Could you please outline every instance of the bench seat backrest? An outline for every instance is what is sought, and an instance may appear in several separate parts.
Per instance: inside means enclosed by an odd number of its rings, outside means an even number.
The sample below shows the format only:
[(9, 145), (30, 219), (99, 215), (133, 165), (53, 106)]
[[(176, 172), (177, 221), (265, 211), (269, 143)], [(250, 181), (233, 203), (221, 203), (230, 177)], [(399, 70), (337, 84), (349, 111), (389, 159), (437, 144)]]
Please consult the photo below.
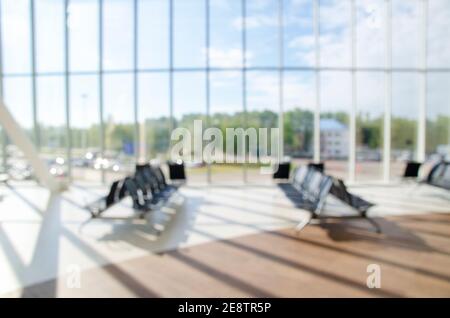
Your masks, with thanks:
[(170, 161), (166, 164), (168, 164), (169, 170), (169, 174), (170, 180), (186, 180), (186, 176), (184, 163), (180, 163), (170, 162)]
[(136, 165), (136, 174), (140, 174), (144, 178), (146, 183), (151, 187), (151, 190), (153, 194), (158, 192), (161, 190), (157, 179), (153, 170), (150, 165), (151, 164), (142, 164), (140, 165)]
[(321, 173), (321, 178), (320, 183), (319, 190), (315, 199), (314, 210), (314, 212), (317, 216), (322, 211), (323, 207), (325, 204), (327, 196), (329, 193), (332, 186), (332, 178), (329, 176), (322, 174)]
[(308, 169), (312, 172), (310, 172), (310, 177), (305, 189), (307, 195), (311, 200), (315, 200), (318, 197), (320, 190), (321, 183), (323, 175), (322, 173), (314, 169)]
[(156, 166), (154, 168), (153, 166), (153, 171), (157, 179), (159, 184), (160, 184), (160, 188), (163, 189), (167, 187), (167, 183), (163, 172), (161, 168), (162, 167)]
[(145, 197), (150, 197), (154, 196), (154, 191), (150, 184), (148, 183), (142, 173), (138, 173), (136, 172), (134, 176), (134, 180), (136, 184), (141, 190), (143, 193)]
[(434, 167), (433, 167), (427, 179), (427, 183), (450, 190), (450, 162), (447, 162), (443, 161), (439, 163)]
[(418, 162), (412, 161), (408, 161), (404, 172), (403, 178), (417, 178), (419, 175), (419, 170), (422, 164)]
[(343, 180), (336, 178), (334, 178), (332, 182), (333, 183), (330, 192), (342, 201), (352, 206), (352, 199), (350, 193), (349, 193)]
[(305, 166), (300, 166), (295, 171), (292, 183), (294, 187), (298, 190), (301, 190), (303, 184), (308, 174), (308, 168)]
[(126, 177), (124, 185), (129, 196), (130, 195), (131, 197), (135, 208), (141, 208), (145, 207), (145, 198), (142, 190), (137, 184), (135, 179), (130, 177)]
[(118, 197), (119, 187), (120, 180), (116, 180), (118, 181), (114, 181), (111, 185), (110, 190), (106, 197), (105, 198), (105, 204), (107, 208), (115, 203), (116, 203), (117, 197)]
[(315, 169), (322, 173), (324, 173), (325, 167), (324, 163), (323, 162), (317, 163), (310, 162), (309, 164), (308, 162), (308, 168)]

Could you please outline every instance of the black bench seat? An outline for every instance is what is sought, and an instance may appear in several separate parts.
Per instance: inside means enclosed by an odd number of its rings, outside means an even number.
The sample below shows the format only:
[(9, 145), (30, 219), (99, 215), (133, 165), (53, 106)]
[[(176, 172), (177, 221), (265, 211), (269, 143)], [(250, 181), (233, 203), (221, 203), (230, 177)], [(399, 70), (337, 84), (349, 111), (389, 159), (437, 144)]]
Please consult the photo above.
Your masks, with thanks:
[[(343, 181), (326, 175), (322, 172), (314, 167), (299, 166), (294, 172), (291, 182), (287, 183), (279, 183), (278, 185), (285, 195), (297, 207), (310, 212), (310, 218), (300, 222), (296, 229), (300, 230), (309, 223), (311, 219), (324, 218), (331, 218), (331, 216), (323, 216), (322, 212), (329, 194), (333, 195), (341, 201), (353, 209), (359, 214), (356, 217), (366, 218), (375, 228), (377, 232), (381, 232), (380, 227), (372, 220), (367, 218), (367, 212), (374, 204), (367, 201), (363, 198), (350, 193), (347, 189)], [(352, 216), (338, 216), (341, 218), (355, 218)]]
[(159, 166), (153, 167), (149, 164), (142, 165), (136, 165), (136, 170), (133, 176), (128, 176), (121, 180), (114, 181), (111, 185), (109, 192), (106, 196), (86, 206), (93, 218), (98, 217), (104, 212), (127, 196), (131, 197), (133, 204), (133, 210), (141, 212), (141, 216), (146, 213), (155, 209), (161, 206), (177, 191), (178, 187), (167, 184), (163, 171)]

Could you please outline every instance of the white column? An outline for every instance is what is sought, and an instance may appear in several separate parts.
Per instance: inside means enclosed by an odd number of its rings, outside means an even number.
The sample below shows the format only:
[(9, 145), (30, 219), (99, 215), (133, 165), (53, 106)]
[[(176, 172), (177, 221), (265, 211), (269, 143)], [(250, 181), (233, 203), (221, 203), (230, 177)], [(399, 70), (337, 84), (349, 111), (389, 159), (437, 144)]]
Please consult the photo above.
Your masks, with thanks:
[[(105, 155), (105, 135), (104, 112), (103, 75), (104, 66), (103, 62), (103, 7), (104, 3), (103, 0), (99, 0), (98, 17), (98, 30), (99, 34), (98, 41), (99, 60), (98, 85), (99, 112), (100, 126), (100, 154), (103, 159)], [(105, 170), (102, 165), (101, 170), (101, 182), (105, 184)]]
[(282, 160), (284, 156), (284, 75), (283, 71), (284, 63), (284, 36), (283, 13), (284, 15), (283, 1), (280, 1), (279, 4), (278, 16), (278, 20), (279, 34), (278, 33), (279, 41), (279, 51), (279, 66), (278, 73), (279, 85), (278, 89), (279, 105), (278, 121), (279, 133), (279, 144), (278, 159)]
[[(243, 119), (243, 125), (246, 130), (248, 128), (247, 107), (247, 60), (246, 56), (247, 52), (247, 36), (246, 23), (247, 15), (246, 0), (241, 0), (241, 7), (242, 11), (241, 20), (242, 18), (241, 30), (242, 44), (241, 42), (242, 56), (242, 98), (244, 118)], [(248, 182), (247, 166), (245, 162), (243, 165), (243, 182), (246, 183)]]
[[(0, 100), (3, 100), (3, 48), (2, 31), (2, 27), (0, 22)], [(0, 171), (0, 173), (5, 172), (6, 172), (7, 168), (6, 169), (7, 163), (7, 155), (6, 151), (7, 145), (7, 137), (6, 132), (2, 131), (0, 135), (1, 140), (2, 154), (2, 158), (1, 158), (4, 171)], [(1, 7), (0, 5), (0, 17), (2, 16)]]
[(425, 160), (426, 144), (426, 120), (427, 98), (427, 74), (426, 70), (427, 66), (427, 40), (428, 6), (428, 0), (422, 0), (422, 14), (420, 36), (421, 53), (419, 66), (420, 72), (420, 98), (418, 123), (417, 150), (417, 161), (422, 162)]
[(67, 140), (66, 151), (67, 155), (68, 179), (70, 182), (72, 179), (72, 136), (71, 131), (70, 106), (70, 88), (69, 65), (69, 60), (70, 56), (69, 47), (69, 29), (67, 21), (69, 20), (69, 0), (65, 0), (64, 3), (64, 49), (65, 53), (64, 64), (64, 71), (65, 93), (66, 128)]
[(30, 0), (30, 36), (31, 58), (31, 93), (32, 109), (34, 136), (35, 144), (37, 149), (41, 149), (40, 129), (38, 117), (37, 104), (37, 89), (36, 76), (37, 78), (36, 69), (36, 39), (35, 6), (34, 8), (35, 2)]
[(385, 0), (385, 48), (385, 99), (384, 122), (383, 161), (383, 178), (385, 182), (390, 182), (390, 171), (391, 149), (391, 119), (392, 97), (392, 75), (391, 71), (392, 63), (392, 40), (391, 17), (391, 0)]
[[(206, 34), (205, 39), (205, 48), (206, 52), (205, 57), (206, 72), (205, 81), (205, 88), (206, 110), (206, 126), (204, 129), (210, 128), (211, 124), (211, 116), (210, 112), (211, 106), (210, 81), (210, 0), (205, 0), (205, 30)], [(209, 162), (207, 165), (207, 183), (212, 183), (212, 172), (211, 165)]]
[(320, 28), (320, 0), (315, 0), (313, 10), (314, 8), (314, 28), (315, 50), (315, 87), (316, 95), (315, 102), (316, 102), (314, 114), (314, 130), (313, 134), (314, 142), (314, 155), (313, 159), (316, 163), (320, 162), (320, 113), (321, 103), (320, 96), (321, 88), (320, 75), (321, 77), (320, 68)]
[(141, 136), (139, 118), (139, 92), (138, 69), (138, 44), (139, 46), (138, 39), (138, 29), (139, 7), (138, 0), (134, 0), (133, 3), (133, 98), (134, 120), (134, 142), (135, 160), (139, 162), (147, 154), (143, 153), (140, 153), (141, 149), (141, 145), (140, 138)]
[(355, 179), (356, 153), (356, 119), (357, 97), (356, 60), (357, 62), (356, 49), (356, 9), (355, 0), (352, 0), (351, 5), (351, 39), (352, 75), (352, 104), (350, 112), (350, 119), (349, 136), (350, 140), (349, 145), (349, 160), (348, 164), (349, 176), (349, 181), (353, 182)]

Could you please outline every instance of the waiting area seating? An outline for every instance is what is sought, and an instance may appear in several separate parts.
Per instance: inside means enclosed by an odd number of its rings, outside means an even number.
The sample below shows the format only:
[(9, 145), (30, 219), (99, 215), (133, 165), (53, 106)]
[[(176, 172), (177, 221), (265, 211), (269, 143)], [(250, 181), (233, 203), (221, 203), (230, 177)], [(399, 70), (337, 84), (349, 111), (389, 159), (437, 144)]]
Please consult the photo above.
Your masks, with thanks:
[(319, 171), (323, 173), (324, 173), (325, 169), (325, 163), (323, 162), (312, 162), (308, 163), (308, 165), (309, 168), (314, 168)]
[(175, 180), (183, 182), (186, 181), (186, 177), (185, 168), (184, 162), (180, 161), (175, 162), (173, 161), (168, 161), (167, 164), (168, 164), (169, 172), (169, 176), (172, 181)]
[(414, 161), (408, 161), (405, 168), (403, 176), (403, 179), (419, 178), (419, 172), (422, 165), (422, 163)]
[(450, 190), (450, 162), (446, 161), (441, 161), (435, 165), (431, 170), (427, 177), (421, 182), (423, 183), (448, 190)]
[[(273, 174), (273, 179), (289, 179), (289, 177), (291, 169), (291, 162), (289, 161), (283, 161), (278, 163), (278, 167), (277, 171)], [(313, 168), (323, 173), (325, 169), (325, 165), (324, 162), (309, 162), (307, 166), (309, 168)]]
[(128, 176), (123, 179), (112, 182), (108, 195), (90, 204), (86, 207), (91, 213), (92, 217), (98, 217), (109, 208), (118, 203), (123, 199), (128, 196), (132, 198), (134, 210), (141, 212), (141, 216), (164, 203), (177, 189), (177, 185), (168, 184), (164, 174), (160, 166), (153, 166), (149, 164), (137, 164), (134, 176)]
[(273, 175), (273, 179), (289, 179), (289, 177), (291, 165), (290, 161), (285, 161), (287, 162), (281, 162), (278, 164), (278, 168), (274, 174)]
[(321, 214), (323, 210), (328, 196), (332, 195), (357, 212), (357, 216), (341, 216), (347, 218), (365, 218), (373, 225), (378, 233), (382, 231), (377, 223), (368, 217), (367, 212), (374, 205), (360, 197), (350, 193), (342, 180), (324, 174), (321, 170), (311, 166), (300, 166), (294, 172), (291, 183), (280, 183), (279, 186), (293, 203), (299, 208), (309, 211), (311, 215), (310, 219), (306, 219), (297, 226), (297, 230), (301, 230), (305, 226), (313, 219), (317, 219), (320, 217), (328, 217)]
[(425, 184), (445, 189), (450, 190), (450, 162), (442, 160), (433, 165), (429, 172), (420, 181), (420, 173), (424, 166), (422, 163), (413, 161), (408, 161), (405, 168), (403, 176), (403, 180), (413, 180), (418, 181), (419, 185), (421, 184)]

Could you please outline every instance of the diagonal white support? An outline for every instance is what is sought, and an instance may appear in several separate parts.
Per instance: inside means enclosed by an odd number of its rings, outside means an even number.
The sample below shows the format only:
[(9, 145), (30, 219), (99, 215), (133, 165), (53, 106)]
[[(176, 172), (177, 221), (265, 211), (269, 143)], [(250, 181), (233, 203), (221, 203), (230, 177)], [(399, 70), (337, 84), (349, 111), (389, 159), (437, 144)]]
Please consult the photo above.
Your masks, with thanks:
[(50, 173), (45, 163), (40, 159), (37, 151), (33, 144), (9, 111), (1, 99), (0, 101), (0, 124), (4, 129), (13, 143), (20, 148), (26, 158), (32, 167), (39, 182), (53, 192), (64, 190), (64, 185), (56, 180), (54, 178)]

